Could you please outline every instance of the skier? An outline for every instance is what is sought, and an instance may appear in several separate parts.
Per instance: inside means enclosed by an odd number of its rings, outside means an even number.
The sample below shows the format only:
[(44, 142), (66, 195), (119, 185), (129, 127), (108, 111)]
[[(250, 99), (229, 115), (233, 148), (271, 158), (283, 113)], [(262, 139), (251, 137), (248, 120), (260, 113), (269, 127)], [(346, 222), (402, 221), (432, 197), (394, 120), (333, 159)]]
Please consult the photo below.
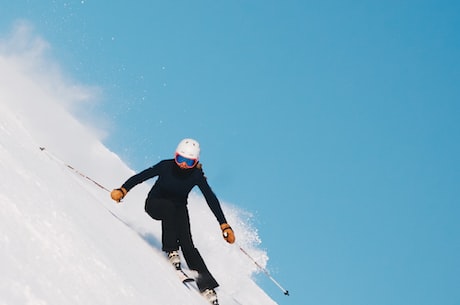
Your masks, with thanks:
[(194, 186), (198, 186), (205, 198), (209, 207), (215, 216), (220, 225), (224, 239), (231, 244), (235, 242), (235, 236), (233, 230), (227, 222), (218, 200), (208, 183), (199, 162), (200, 147), (198, 141), (191, 139), (183, 139), (177, 146), (174, 159), (163, 160), (151, 167), (131, 177), (119, 188), (112, 191), (111, 198), (119, 203), (133, 187), (153, 177), (159, 177), (149, 192), (145, 202), (145, 212), (156, 220), (161, 220), (162, 228), (162, 250), (166, 252), (170, 262), (180, 271), (180, 259), (178, 251), (180, 246), (189, 269), (194, 270), (198, 273), (196, 283), (201, 293), (213, 304), (218, 304), (215, 289), (219, 285), (207, 268), (199, 252), (194, 245), (190, 229), (190, 221), (187, 206), (188, 195)]

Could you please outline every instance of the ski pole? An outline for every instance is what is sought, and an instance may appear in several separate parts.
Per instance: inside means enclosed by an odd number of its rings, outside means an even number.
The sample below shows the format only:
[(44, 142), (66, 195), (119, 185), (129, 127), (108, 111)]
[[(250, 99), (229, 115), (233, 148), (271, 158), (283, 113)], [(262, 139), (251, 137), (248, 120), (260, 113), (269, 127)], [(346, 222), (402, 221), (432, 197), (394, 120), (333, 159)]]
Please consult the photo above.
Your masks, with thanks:
[(111, 191), (105, 187), (104, 186), (88, 176), (82, 173), (76, 169), (72, 166), (68, 164), (67, 164), (56, 156), (47, 150), (46, 149), (45, 147), (40, 147), (38, 148), (42, 151), (45, 151), (49, 156), (55, 159), (55, 161), (57, 161), (64, 165), (79, 175), (92, 182), (102, 189), (110, 193)]
[[(107, 188), (101, 184), (90, 177), (82, 173), (76, 169), (72, 166), (66, 163), (48, 150), (47, 151), (45, 147), (39, 147), (40, 150), (45, 152), (51, 158), (56, 162), (60, 163), (61, 165), (65, 166), (82, 177), (83, 177), (92, 182), (99, 187), (104, 190), (110, 193), (111, 191)], [(103, 205), (106, 210), (113, 216), (126, 225), (130, 227), (131, 227), (127, 222), (110, 210), (110, 209)]]
[(240, 246), (238, 244), (239, 249), (265, 274), (280, 290), (285, 294), (283, 295), (289, 296), (289, 291), (285, 289), (272, 277), (268, 271), (268, 270), (263, 267), (253, 258)]

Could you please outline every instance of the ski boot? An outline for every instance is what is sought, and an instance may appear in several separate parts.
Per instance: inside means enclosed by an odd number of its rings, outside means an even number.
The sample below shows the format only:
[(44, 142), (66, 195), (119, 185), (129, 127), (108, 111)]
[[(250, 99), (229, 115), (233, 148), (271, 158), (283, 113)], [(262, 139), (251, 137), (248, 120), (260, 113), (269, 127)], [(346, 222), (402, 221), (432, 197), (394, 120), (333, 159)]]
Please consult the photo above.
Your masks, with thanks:
[(210, 304), (215, 305), (219, 305), (217, 297), (217, 295), (214, 289), (206, 289), (201, 293), (203, 296)]
[(172, 251), (168, 253), (168, 259), (170, 263), (174, 266), (176, 270), (181, 270), (181, 266), (180, 257), (178, 251)]

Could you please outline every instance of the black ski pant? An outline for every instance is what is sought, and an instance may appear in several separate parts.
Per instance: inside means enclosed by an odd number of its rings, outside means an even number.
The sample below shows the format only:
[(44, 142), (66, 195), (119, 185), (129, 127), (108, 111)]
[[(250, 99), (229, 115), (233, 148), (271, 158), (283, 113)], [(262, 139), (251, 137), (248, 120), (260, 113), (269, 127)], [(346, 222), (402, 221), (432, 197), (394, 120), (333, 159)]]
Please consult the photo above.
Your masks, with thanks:
[(185, 260), (189, 269), (194, 270), (198, 272), (197, 285), (201, 292), (208, 288), (212, 289), (219, 286), (217, 282), (208, 270), (202, 257), (199, 252), (195, 247), (192, 238), (190, 227), (190, 220), (188, 210), (185, 203), (181, 204), (177, 204), (167, 199), (155, 198), (147, 198), (145, 206), (145, 210), (153, 219), (160, 220), (162, 224), (162, 250), (166, 252), (170, 252), (181, 248)]

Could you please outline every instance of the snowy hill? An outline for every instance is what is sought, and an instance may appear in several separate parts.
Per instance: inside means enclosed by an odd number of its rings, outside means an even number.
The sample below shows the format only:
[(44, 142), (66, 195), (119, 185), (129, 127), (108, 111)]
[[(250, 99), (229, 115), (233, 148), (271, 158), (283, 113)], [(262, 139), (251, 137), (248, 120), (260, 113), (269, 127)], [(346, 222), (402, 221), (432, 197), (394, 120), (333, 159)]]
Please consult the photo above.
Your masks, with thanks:
[[(0, 56), (0, 238), (0, 305), (44, 304), (150, 305), (207, 304), (201, 297), (181, 284), (160, 249), (160, 224), (150, 219), (143, 211), (144, 199), (150, 185), (144, 184), (133, 189), (122, 204), (117, 205), (110, 199), (108, 191), (98, 186), (67, 166), (71, 166), (109, 189), (117, 187), (133, 173), (118, 156), (108, 150), (97, 137), (98, 133), (81, 123), (67, 109), (69, 104), (87, 97), (91, 90), (61, 81), (58, 72), (30, 59), (38, 55), (34, 52), (19, 54), (3, 52)], [(192, 194), (189, 205), (195, 242), (213, 274), (222, 286), (217, 291), (222, 305), (265, 305), (276, 304), (250, 279), (257, 267), (234, 245), (229, 245), (222, 239), (218, 224), (205, 203), (200, 193)], [(248, 223), (248, 215), (229, 204), (223, 203), (223, 209), (237, 236), (239, 244), (254, 256), (262, 266), (268, 261), (265, 252), (257, 248), (258, 236)], [(41, 49), (38, 41), (32, 50)], [(41, 75), (35, 71), (47, 71)]]

